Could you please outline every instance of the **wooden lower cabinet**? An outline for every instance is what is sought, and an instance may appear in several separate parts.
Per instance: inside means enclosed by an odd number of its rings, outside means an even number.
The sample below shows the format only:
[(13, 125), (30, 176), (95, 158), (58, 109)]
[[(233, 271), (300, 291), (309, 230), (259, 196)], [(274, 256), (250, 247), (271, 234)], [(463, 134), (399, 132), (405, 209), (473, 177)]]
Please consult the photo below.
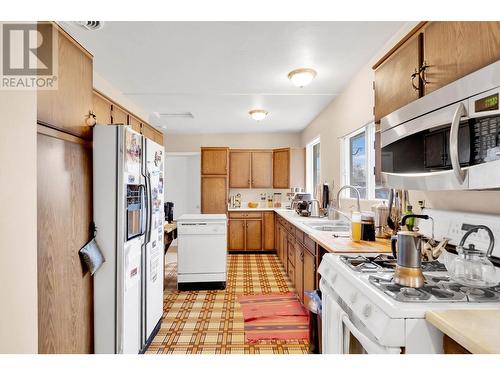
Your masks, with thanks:
[(299, 298), (302, 303), (304, 300), (303, 291), (304, 293), (304, 287), (303, 283), (304, 279), (304, 271), (303, 267), (304, 263), (304, 250), (300, 244), (297, 241), (295, 244), (295, 275), (294, 282), (296, 291)]
[(244, 219), (230, 219), (228, 226), (228, 250), (245, 250), (245, 234), (246, 224)]
[(316, 243), (306, 234), (282, 218), (277, 216), (275, 221), (276, 235), (276, 249), (277, 255), (284, 267), (285, 271), (296, 290), (297, 295), (301, 302), (304, 302), (304, 291), (312, 291), (316, 289), (317, 282), (316, 263), (317, 265), (316, 252)]
[(274, 212), (263, 212), (263, 250), (275, 250), (275, 216)]
[(308, 249), (303, 248), (303, 291), (312, 291), (316, 289), (316, 257), (307, 250)]
[(262, 250), (262, 219), (247, 219), (246, 222), (246, 229), (245, 236), (246, 250)]
[(226, 213), (227, 207), (227, 176), (201, 176), (201, 213), (206, 214), (221, 214)]

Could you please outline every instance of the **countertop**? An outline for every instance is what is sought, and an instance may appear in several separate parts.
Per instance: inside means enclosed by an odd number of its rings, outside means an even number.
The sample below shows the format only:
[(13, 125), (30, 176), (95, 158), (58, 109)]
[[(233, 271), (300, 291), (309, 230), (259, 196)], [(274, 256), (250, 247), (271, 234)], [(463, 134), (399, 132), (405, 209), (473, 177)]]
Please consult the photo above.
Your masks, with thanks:
[(492, 309), (490, 310), (456, 310), (430, 311), (426, 313), (426, 320), (472, 353), (481, 354), (500, 354), (500, 309)]
[(328, 220), (324, 218), (304, 217), (299, 215), (293, 210), (282, 208), (246, 208), (229, 208), (228, 212), (241, 211), (273, 211), (307, 234), (312, 239), (319, 244), (326, 250), (333, 253), (384, 253), (391, 252), (390, 245), (390, 241), (385, 239), (378, 239), (375, 241), (365, 241), (355, 242), (347, 238), (335, 238), (332, 232), (328, 232), (316, 230), (306, 225), (308, 221), (315, 221)]

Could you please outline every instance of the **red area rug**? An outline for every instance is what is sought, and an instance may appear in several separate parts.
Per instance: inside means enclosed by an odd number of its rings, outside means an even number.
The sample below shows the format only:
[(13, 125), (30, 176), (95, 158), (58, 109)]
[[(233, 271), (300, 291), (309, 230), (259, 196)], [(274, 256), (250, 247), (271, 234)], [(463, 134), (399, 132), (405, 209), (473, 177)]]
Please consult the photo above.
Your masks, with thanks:
[(271, 340), (275, 339), (284, 340), (297, 340), (309, 338), (309, 314), (302, 306), (294, 293), (278, 293), (255, 295), (242, 295), (238, 297), (239, 302), (243, 311), (245, 336), (247, 341), (252, 342), (263, 340)]

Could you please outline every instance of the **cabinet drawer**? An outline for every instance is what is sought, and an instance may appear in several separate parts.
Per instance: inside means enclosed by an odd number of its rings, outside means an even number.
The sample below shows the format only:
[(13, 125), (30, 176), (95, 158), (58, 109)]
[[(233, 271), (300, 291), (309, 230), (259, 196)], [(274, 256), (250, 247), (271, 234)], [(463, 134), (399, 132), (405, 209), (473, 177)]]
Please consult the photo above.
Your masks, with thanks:
[(304, 243), (304, 232), (297, 228), (295, 228), (295, 236), (296, 240), (302, 244)]
[(287, 273), (290, 280), (292, 284), (294, 284), (295, 276), (295, 269), (293, 265), (289, 262), (288, 263), (288, 268)]
[(316, 256), (316, 244), (308, 235), (304, 234), (304, 244), (306, 248), (312, 255)]
[(258, 219), (262, 218), (262, 212), (245, 212), (240, 211), (236, 212), (229, 212), (229, 218), (245, 218)]

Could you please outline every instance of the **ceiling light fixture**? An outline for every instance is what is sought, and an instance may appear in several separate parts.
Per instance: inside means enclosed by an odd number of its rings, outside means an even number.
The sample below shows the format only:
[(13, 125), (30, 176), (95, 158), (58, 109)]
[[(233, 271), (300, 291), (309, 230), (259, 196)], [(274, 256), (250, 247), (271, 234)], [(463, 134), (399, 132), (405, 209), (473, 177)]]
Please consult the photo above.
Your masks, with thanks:
[(314, 78), (316, 77), (317, 73), (314, 69), (306, 68), (299, 68), (301, 69), (296, 69), (292, 71), (288, 74), (288, 77), (293, 84), (298, 87), (302, 87), (306, 86), (311, 83)]
[(262, 109), (255, 109), (248, 112), (249, 114), (254, 120), (259, 121), (263, 120), (268, 114), (268, 112)]

